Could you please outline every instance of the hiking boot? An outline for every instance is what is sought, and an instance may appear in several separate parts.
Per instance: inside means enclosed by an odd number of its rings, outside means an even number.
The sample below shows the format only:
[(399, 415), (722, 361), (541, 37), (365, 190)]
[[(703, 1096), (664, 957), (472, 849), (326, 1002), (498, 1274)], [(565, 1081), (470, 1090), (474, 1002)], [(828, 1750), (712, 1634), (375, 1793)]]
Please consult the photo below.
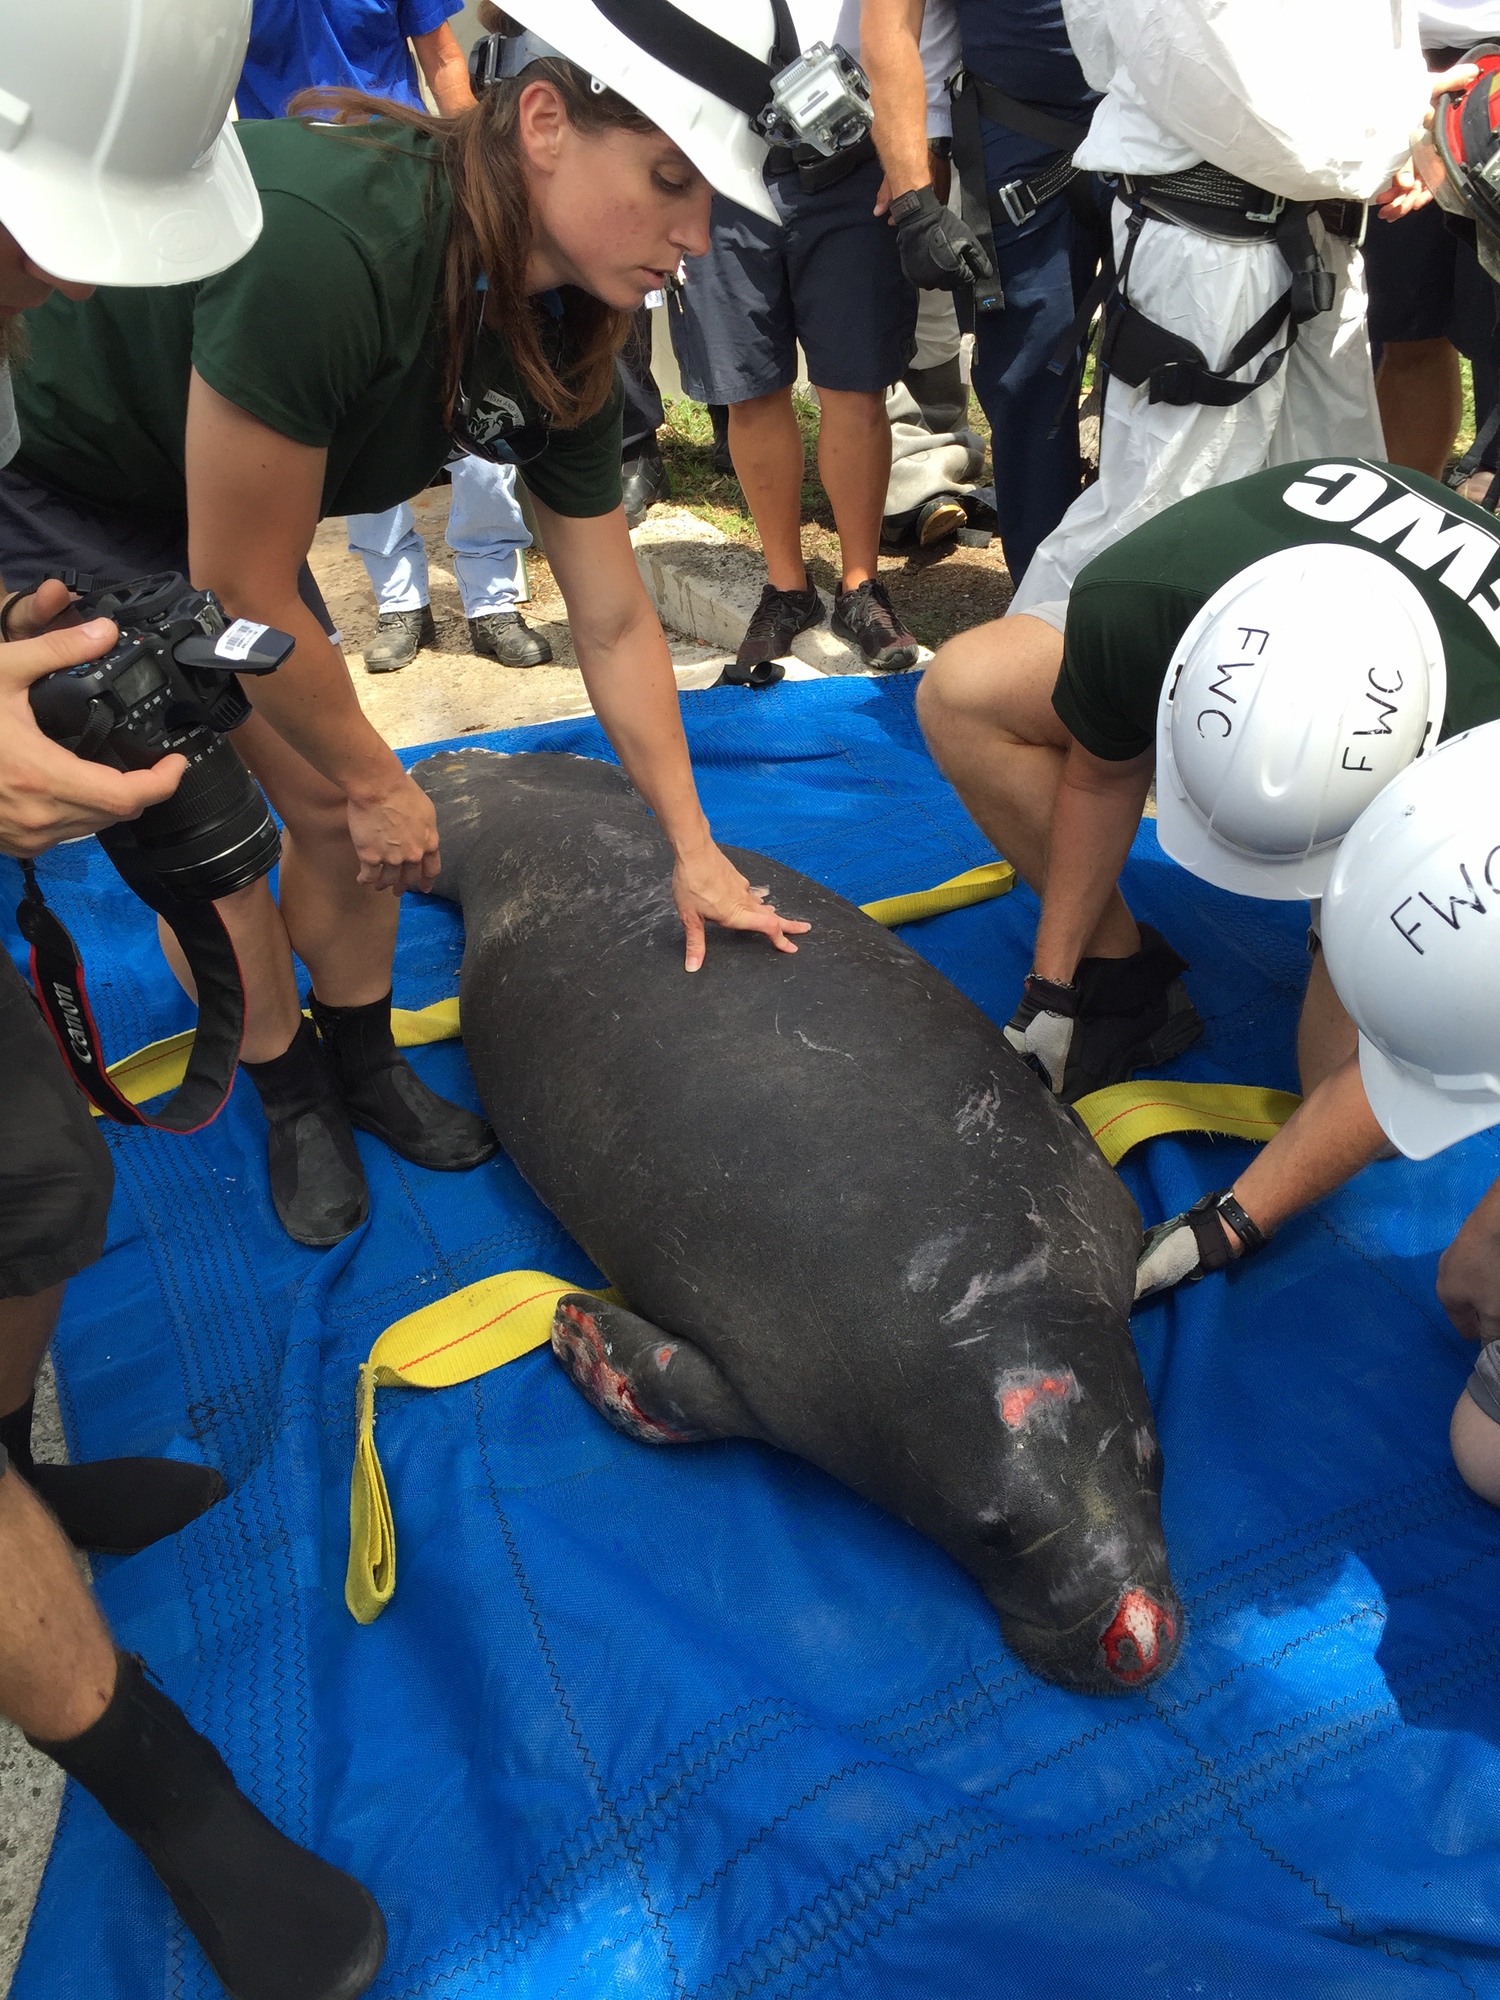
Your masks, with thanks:
[(800, 592), (782, 591), (767, 583), (732, 666), (724, 668), (720, 683), (766, 687), (784, 678), (784, 668), (777, 663), (790, 652), (793, 640), (801, 633), (822, 624), (825, 613), (820, 595), (811, 583)]
[(870, 578), (851, 591), (840, 591), (835, 598), (832, 626), (834, 633), (857, 647), (870, 668), (883, 672), (905, 671), (916, 664), (920, 644), (900, 623), (884, 585)]
[(386, 1931), (379, 1907), (361, 1883), (282, 1834), (242, 1793), (214, 1744), (194, 1730), (179, 1707), (149, 1681), (138, 1658), (119, 1653), (114, 1693), (99, 1719), (73, 1739), (31, 1742), (80, 1784), (145, 1855), (231, 2000), (357, 2000), (376, 1978), (385, 1952)]
[(395, 1046), (391, 1026), (391, 995), (379, 1001), (349, 1008), (329, 1008), (313, 997), (309, 1003), (331, 1074), (351, 1124), (379, 1138), (410, 1162), (436, 1171), (466, 1171), (488, 1160), (498, 1149), (498, 1139), (482, 1117), (437, 1095), (421, 1080)]
[(436, 631), (430, 604), (419, 608), (382, 613), (378, 617), (376, 635), (363, 651), (367, 673), (383, 673), (397, 671), (409, 663), (420, 649), (436, 644)]
[(473, 651), (476, 655), (493, 659), (509, 667), (524, 668), (551, 662), (554, 656), (548, 639), (531, 629), (518, 611), (487, 613), (467, 621)]
[(58, 1465), (34, 1463), (31, 1445), (34, 1397), (17, 1410), (0, 1417), (0, 1441), (12, 1470), (44, 1500), (73, 1546), (98, 1553), (133, 1554), (182, 1529), (224, 1497), (228, 1489), (220, 1473), (206, 1466), (169, 1459), (134, 1457)]
[(240, 1064), (257, 1089), (268, 1124), (270, 1187), (275, 1210), (289, 1236), (308, 1247), (330, 1247), (363, 1223), (368, 1212), (368, 1191), (349, 1121), (312, 1024), (303, 1019), (288, 1050), (270, 1062)]
[(934, 496), (917, 508), (885, 517), (882, 524), (882, 546), (893, 551), (932, 547), (968, 526), (968, 514), (959, 496), (950, 493)]
[(639, 526), (651, 506), (670, 497), (671, 488), (666, 466), (659, 452), (652, 443), (621, 463), (622, 495), (627, 527), (633, 529)]

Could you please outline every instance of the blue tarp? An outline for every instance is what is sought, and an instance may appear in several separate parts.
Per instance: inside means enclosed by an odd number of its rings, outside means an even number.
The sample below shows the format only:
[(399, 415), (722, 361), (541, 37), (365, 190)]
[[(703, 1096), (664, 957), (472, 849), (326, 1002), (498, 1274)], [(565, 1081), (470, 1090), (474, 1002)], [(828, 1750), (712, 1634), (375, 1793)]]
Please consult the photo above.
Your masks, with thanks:
[[(1284, 1231), (1272, 1253), (1138, 1315), (1135, 1329), (1165, 1448), (1165, 1525), (1190, 1625), (1180, 1662), (1149, 1692), (1109, 1701), (1043, 1685), (1009, 1655), (978, 1589), (936, 1549), (804, 1465), (752, 1444), (652, 1450), (609, 1430), (543, 1351), (450, 1392), (382, 1392), (379, 1440), (399, 1522), (400, 1589), (379, 1623), (359, 1629), (342, 1605), (356, 1366), (387, 1323), (453, 1288), (507, 1266), (596, 1275), (503, 1159), (466, 1178), (427, 1175), (361, 1138), (374, 1198), (369, 1225), (332, 1252), (304, 1252), (279, 1233), (267, 1196), (260, 1110), (246, 1084), (201, 1139), (112, 1133), (119, 1178), (107, 1257), (72, 1287), (57, 1350), (73, 1453), (171, 1452), (222, 1467), (232, 1496), (178, 1539), (101, 1569), (100, 1592), (122, 1643), (141, 1652), (270, 1815), (372, 1886), (391, 1928), (379, 1996), (569, 2000), (609, 1996), (927, 2000), (1500, 1994), (1500, 1524), (1455, 1478), (1445, 1428), (1472, 1357), (1434, 1301), (1435, 1258), (1500, 1164), (1489, 1136), (1421, 1165), (1384, 1163)], [(719, 837), (765, 850), (859, 900), (925, 886), (986, 858), (986, 848), (922, 752), (909, 683), (853, 679), (687, 696), (684, 706), (702, 790)], [(219, 1991), (142, 1860), (72, 1787), (15, 1989), (19, 2000), (187, 2000)], [(1165, 864), (1148, 824), (1126, 876), (1131, 901), (1187, 954), (1207, 1037), (1173, 1073), (1294, 1087), (1292, 1032), (1305, 966), (1299, 909), (1227, 898)], [(43, 876), (85, 946), (109, 1044), (120, 1053), (185, 1023), (141, 912), (87, 845), (50, 857)], [(999, 1020), (1027, 968), (1036, 901), (1025, 892), (909, 930), (910, 941)], [(1187, 1138), (1159, 1141), (1126, 1173), (1149, 1222), (1234, 1177), (1247, 1148)], [(461, 925), (451, 905), (407, 899), (396, 1000), (415, 1007), (454, 991)], [(499, 747), (605, 751), (596, 725), (580, 721), (486, 739)], [(473, 1096), (459, 1046), (415, 1055), (435, 1087)]]

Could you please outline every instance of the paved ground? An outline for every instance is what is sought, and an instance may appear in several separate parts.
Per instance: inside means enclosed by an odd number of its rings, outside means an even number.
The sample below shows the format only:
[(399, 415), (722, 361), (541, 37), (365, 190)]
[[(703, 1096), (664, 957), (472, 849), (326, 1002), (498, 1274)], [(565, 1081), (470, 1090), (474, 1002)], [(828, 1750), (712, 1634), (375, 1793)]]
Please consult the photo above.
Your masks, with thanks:
[[(587, 713), (588, 701), (570, 647), (561, 601), (543, 560), (531, 566), (536, 595), (526, 614), (550, 638), (557, 658), (552, 666), (525, 670), (508, 669), (472, 655), (442, 531), (447, 511), (447, 488), (425, 493), (417, 505), (418, 521), (431, 551), (431, 590), (439, 643), (398, 674), (369, 676), (359, 650), (374, 630), (375, 613), (362, 563), (348, 555), (342, 521), (329, 521), (320, 529), (311, 562), (344, 638), (354, 682), (367, 711), (389, 741), (399, 747), (451, 736)], [(0, 1720), (0, 1996), (7, 1995), (51, 1842), (62, 1788), (61, 1773)], [(691, 640), (672, 642), (681, 687), (705, 686), (717, 679), (725, 654)], [(66, 1458), (49, 1369), (39, 1397), (38, 1457), (59, 1461)]]

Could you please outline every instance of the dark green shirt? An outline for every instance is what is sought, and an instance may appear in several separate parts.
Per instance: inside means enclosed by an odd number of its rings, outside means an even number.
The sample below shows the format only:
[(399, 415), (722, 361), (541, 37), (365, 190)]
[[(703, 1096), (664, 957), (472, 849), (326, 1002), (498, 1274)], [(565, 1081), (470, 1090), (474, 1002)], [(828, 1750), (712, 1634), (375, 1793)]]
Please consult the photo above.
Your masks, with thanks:
[(1102, 553), (1081, 571), (1068, 602), (1064, 659), (1053, 697), (1056, 713), (1079, 742), (1102, 760), (1129, 760), (1154, 745), (1160, 689), (1180, 637), (1207, 599), (1239, 571), (1282, 549), (1317, 542), (1337, 543), (1383, 556), (1419, 589), (1437, 623), (1446, 658), (1447, 704), (1440, 734), (1445, 737), (1500, 717), (1500, 523), (1426, 476), (1382, 463), (1314, 460), (1277, 467), (1182, 500)]
[[(15, 380), (23, 439), (16, 469), (70, 498), (172, 515), (184, 509), (184, 424), (191, 368), (229, 401), (295, 442), (328, 450), (322, 513), (381, 512), (422, 490), (452, 453), (441, 415), (445, 336), (441, 292), (452, 192), (426, 136), (387, 125), (380, 137), (280, 120), (244, 123), (238, 131), (263, 201), (265, 228), (249, 254), (226, 272), (195, 285), (101, 290), (81, 304), (57, 296), (29, 317), (32, 355)], [(616, 394), (594, 418), (572, 431), (554, 430), (545, 454), (525, 469), (526, 482), (544, 503), (565, 516), (606, 514), (620, 502), (621, 392)], [(502, 342), (486, 338), (468, 384), (475, 395), (499, 388), (533, 420), (538, 408), (522, 388)]]

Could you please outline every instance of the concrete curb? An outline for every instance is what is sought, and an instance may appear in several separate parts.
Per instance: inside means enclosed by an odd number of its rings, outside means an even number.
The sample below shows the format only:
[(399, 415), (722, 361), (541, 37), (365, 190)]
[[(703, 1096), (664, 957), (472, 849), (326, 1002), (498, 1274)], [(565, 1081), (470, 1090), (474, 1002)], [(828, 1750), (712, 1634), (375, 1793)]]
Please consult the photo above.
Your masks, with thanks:
[[(632, 535), (637, 564), (658, 615), (667, 628), (733, 653), (740, 644), (765, 582), (764, 564), (756, 552), (730, 540), (710, 524), (685, 511), (657, 507)], [(864, 675), (870, 671), (858, 651), (833, 635), (826, 621), (833, 607), (826, 593), (819, 591), (825, 610), (825, 623), (797, 637), (788, 660), (801, 664), (804, 678), (807, 670), (820, 675)], [(923, 648), (919, 668), (932, 655)]]

